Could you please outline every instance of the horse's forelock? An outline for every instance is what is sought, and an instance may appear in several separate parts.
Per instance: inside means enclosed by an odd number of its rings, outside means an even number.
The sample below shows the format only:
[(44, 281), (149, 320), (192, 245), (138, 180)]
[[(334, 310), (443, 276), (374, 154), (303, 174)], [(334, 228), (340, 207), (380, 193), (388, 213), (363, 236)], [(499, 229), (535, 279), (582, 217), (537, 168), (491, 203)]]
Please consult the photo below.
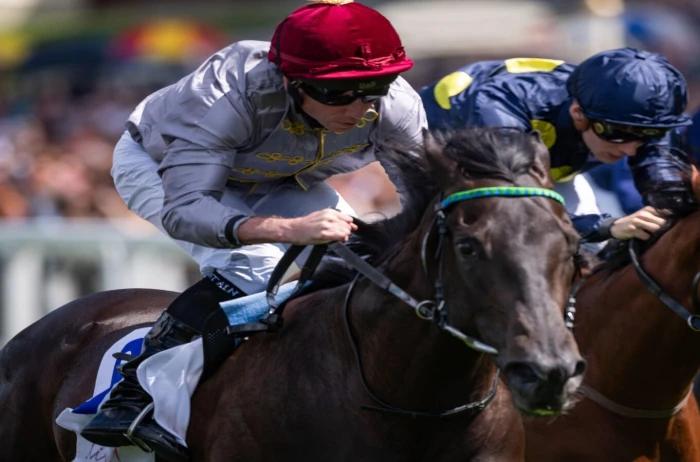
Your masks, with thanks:
[(467, 176), (475, 178), (497, 178), (515, 182), (517, 177), (528, 174), (535, 162), (539, 144), (532, 135), (514, 129), (492, 128), (468, 128), (462, 130), (434, 133), (424, 132), (425, 143), (423, 152), (407, 152), (399, 148), (393, 149), (389, 154), (391, 163), (398, 167), (407, 195), (403, 197), (402, 212), (395, 217), (365, 226), (359, 231), (360, 237), (364, 234), (381, 242), (380, 248), (388, 250), (402, 237), (417, 227), (428, 205), (434, 198), (437, 192), (436, 184), (445, 178), (434, 177), (442, 173), (430, 167), (429, 156), (443, 156), (456, 163), (462, 172)]
[(461, 170), (470, 177), (477, 178), (497, 178), (513, 182), (518, 177), (528, 173), (534, 162), (537, 151), (537, 144), (532, 136), (514, 129), (492, 128), (472, 128), (457, 132), (446, 143), (444, 154), (457, 162)]

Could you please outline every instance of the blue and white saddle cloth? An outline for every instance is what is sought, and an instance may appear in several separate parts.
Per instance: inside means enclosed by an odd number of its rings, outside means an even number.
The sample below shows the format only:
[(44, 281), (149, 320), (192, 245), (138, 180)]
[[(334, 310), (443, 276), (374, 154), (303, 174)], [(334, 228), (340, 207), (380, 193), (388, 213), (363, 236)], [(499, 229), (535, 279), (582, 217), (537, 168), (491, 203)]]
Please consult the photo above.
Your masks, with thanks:
[[(180, 443), (186, 446), (185, 438), (190, 416), (190, 399), (199, 381), (203, 368), (203, 341), (199, 338), (191, 342), (158, 353), (144, 360), (137, 369), (137, 375), (140, 385), (152, 396), (154, 403), (154, 419), (165, 429), (172, 433)], [(134, 447), (108, 448), (95, 445), (80, 437), (80, 432), (107, 398), (113, 386), (122, 379), (117, 369), (121, 362), (113, 357), (113, 353), (126, 353), (134, 356), (140, 353), (144, 337), (151, 327), (145, 327), (133, 331), (115, 343), (104, 355), (99, 368), (92, 398), (73, 409), (67, 408), (55, 419), (58, 425), (77, 434), (77, 447), (74, 462), (93, 462), (97, 460), (108, 462), (153, 462), (153, 456)], [(258, 321), (269, 311), (265, 291), (221, 303), (221, 307), (226, 314), (231, 326)], [(295, 281), (280, 286), (276, 299), (280, 302), (287, 300), (297, 287)]]

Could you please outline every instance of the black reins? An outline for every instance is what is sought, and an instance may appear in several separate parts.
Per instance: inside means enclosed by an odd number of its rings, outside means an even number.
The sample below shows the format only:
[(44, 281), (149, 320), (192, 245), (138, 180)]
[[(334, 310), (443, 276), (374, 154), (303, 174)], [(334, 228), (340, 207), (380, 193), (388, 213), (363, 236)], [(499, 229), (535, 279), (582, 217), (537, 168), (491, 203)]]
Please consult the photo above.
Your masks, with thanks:
[(482, 398), (478, 400), (460, 405), (450, 409), (438, 411), (411, 410), (392, 405), (378, 397), (369, 385), (364, 370), (364, 366), (359, 349), (359, 344), (356, 337), (352, 331), (350, 317), (350, 298), (356, 284), (360, 277), (359, 273), (349, 285), (344, 301), (343, 309), (344, 313), (344, 324), (346, 333), (350, 341), (363, 388), (368, 396), (374, 401), (376, 405), (361, 405), (362, 409), (378, 412), (387, 413), (415, 418), (420, 417), (441, 418), (454, 416), (469, 412), (473, 412), (477, 413), (484, 409), (493, 399), (497, 392), (499, 373), (498, 369), (494, 376), (488, 393)]
[[(643, 267), (639, 259), (639, 241), (634, 239), (629, 242), (628, 252), (634, 267), (640, 279), (648, 290), (654, 295), (668, 308), (678, 316), (685, 320), (689, 328), (696, 332), (700, 331), (700, 315), (689, 312), (685, 307), (666, 292), (646, 271)], [(700, 284), (700, 271), (693, 277), (692, 288), (692, 301), (695, 312), (700, 311), (700, 302), (698, 298), (698, 287)]]
[[(675, 314), (684, 320), (690, 329), (696, 332), (700, 331), (700, 315), (691, 313), (680, 303), (671, 296), (646, 272), (639, 259), (639, 248), (640, 242), (636, 239), (632, 239), (627, 243), (629, 256), (637, 274), (644, 286)], [(693, 392), (691, 388), (688, 393), (678, 404), (671, 408), (663, 409), (646, 409), (634, 408), (622, 405), (604, 395), (593, 387), (584, 383), (580, 386), (579, 391), (585, 396), (609, 411), (624, 417), (638, 419), (664, 419), (673, 417), (684, 408)], [(700, 309), (700, 301), (698, 297), (698, 290), (700, 283), (700, 271), (694, 277), (691, 285), (693, 306), (696, 312)]]

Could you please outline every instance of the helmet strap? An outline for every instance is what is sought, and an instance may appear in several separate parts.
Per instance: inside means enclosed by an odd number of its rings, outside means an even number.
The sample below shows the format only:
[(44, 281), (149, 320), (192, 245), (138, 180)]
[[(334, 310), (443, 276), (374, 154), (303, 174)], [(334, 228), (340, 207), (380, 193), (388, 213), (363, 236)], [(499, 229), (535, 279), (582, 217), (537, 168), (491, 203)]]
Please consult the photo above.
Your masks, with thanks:
[(300, 80), (288, 80), (287, 91), (291, 98), (293, 102), (296, 112), (300, 113), (307, 124), (312, 128), (324, 128), (317, 120), (310, 116), (302, 109), (303, 96), (299, 90)]

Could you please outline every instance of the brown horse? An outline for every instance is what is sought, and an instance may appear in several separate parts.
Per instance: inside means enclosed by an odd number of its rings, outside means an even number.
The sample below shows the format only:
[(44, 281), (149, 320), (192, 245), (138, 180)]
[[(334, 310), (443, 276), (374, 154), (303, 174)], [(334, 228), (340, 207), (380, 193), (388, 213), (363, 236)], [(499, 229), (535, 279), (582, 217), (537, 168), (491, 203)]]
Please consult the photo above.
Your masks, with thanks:
[[(396, 156), (403, 166), (406, 185), (413, 194), (401, 215), (365, 230), (370, 242), (385, 251), (374, 262), (395, 285), (392, 294), (365, 278), (296, 298), (286, 306), (284, 327), (278, 334), (253, 336), (195, 391), (187, 440), (194, 461), (456, 461), (519, 461), (525, 456), (522, 423), (513, 403), (525, 413), (552, 415), (568, 407), (585, 368), (571, 334), (565, 327), (563, 312), (573, 276), (577, 238), (563, 208), (549, 188), (547, 151), (535, 138), (512, 131), (480, 130), (457, 133), (440, 143), (431, 140), (427, 167), (410, 155)], [(69, 461), (74, 453), (75, 437), (53, 424), (57, 413), (88, 398), (96, 365), (104, 350), (132, 325), (153, 320), (175, 294), (156, 291), (130, 290), (95, 294), (62, 307), (22, 332), (3, 349), (0, 362), (0, 431), (4, 458), (15, 461)], [(415, 310), (394, 295), (398, 286), (423, 303)], [(473, 188), (495, 187), (496, 197), (480, 197)], [(497, 367), (511, 392), (498, 380)], [(498, 350), (494, 358), (482, 352)]]
[[(559, 461), (634, 462), (700, 462), (700, 415), (696, 398), (691, 394), (692, 382), (700, 367), (700, 332), (691, 329), (686, 320), (678, 316), (645, 287), (632, 264), (620, 268), (604, 267), (591, 276), (578, 293), (578, 317), (574, 334), (589, 364), (582, 389), (583, 398), (571, 412), (551, 422), (527, 421), (527, 459), (536, 462)], [(700, 210), (681, 219), (644, 253), (641, 264), (662, 289), (680, 303), (699, 314), (697, 302), (691, 302), (698, 287), (693, 285), (693, 279), (700, 270)], [(695, 175), (695, 192), (699, 196), (698, 180)]]

